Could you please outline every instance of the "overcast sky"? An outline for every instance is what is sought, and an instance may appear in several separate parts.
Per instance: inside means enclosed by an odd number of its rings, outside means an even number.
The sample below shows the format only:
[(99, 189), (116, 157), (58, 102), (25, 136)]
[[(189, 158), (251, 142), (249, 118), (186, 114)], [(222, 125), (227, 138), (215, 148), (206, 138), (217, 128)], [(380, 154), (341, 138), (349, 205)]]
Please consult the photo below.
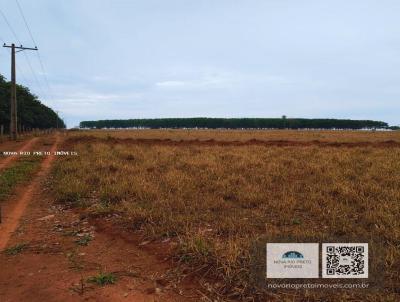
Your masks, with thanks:
[[(277, 117), (342, 118), (382, 120), (394, 124), (400, 124), (400, 0), (366, 0), (169, 0), (19, 0), (40, 52), (50, 89), (48, 87), (36, 54), (32, 52), (27, 53), (38, 82), (33, 76), (24, 54), (19, 52), (17, 59), (19, 82), (30, 87), (45, 103), (61, 113), (70, 128), (83, 120), (129, 118), (176, 117), (206, 116), (211, 117)], [(26, 46), (33, 45), (14, 0), (0, 0), (0, 9), (5, 14), (19, 39)], [(9, 78), (10, 60), (8, 50), (2, 48), (0, 52), (0, 72)], [(14, 42), (15, 38), (0, 14), (0, 42)]]

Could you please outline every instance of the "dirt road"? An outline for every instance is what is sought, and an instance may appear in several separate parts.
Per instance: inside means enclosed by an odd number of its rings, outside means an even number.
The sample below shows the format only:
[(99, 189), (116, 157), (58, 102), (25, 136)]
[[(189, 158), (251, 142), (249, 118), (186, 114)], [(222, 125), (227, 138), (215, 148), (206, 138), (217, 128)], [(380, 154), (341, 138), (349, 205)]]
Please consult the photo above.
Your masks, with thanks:
[[(21, 195), (16, 197), (16, 202), (10, 205), (10, 204), (3, 209), (3, 213), (6, 213), (2, 220), (2, 222), (0, 225), (0, 251), (2, 251), (6, 246), (11, 235), (15, 230), (17, 226), (20, 219), (33, 196), (33, 192), (37, 190), (40, 184), (40, 180), (47, 175), (51, 164), (54, 159), (54, 156), (48, 156), (42, 161), (39, 173), (21, 193)], [(28, 150), (36, 140), (36, 137), (26, 143), (21, 150), (24, 151)], [(50, 152), (56, 151), (59, 140), (59, 136), (56, 136), (56, 140), (50, 150)], [(3, 161), (3, 167), (9, 164), (18, 157), (8, 157), (4, 163)]]

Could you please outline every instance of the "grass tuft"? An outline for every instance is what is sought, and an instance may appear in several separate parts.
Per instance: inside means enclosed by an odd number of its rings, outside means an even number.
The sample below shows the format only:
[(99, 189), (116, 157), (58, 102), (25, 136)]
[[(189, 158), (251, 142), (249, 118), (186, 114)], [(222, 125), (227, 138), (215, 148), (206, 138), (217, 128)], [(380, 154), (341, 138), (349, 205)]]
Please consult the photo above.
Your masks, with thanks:
[(85, 246), (87, 246), (92, 239), (92, 238), (89, 234), (85, 234), (84, 236), (75, 241), (78, 245)]
[(5, 200), (12, 192), (17, 184), (24, 182), (30, 179), (31, 176), (35, 173), (38, 168), (40, 164), (40, 158), (34, 158), (30, 157), (28, 158), (22, 158), (14, 163), (15, 164), (8, 168), (3, 171), (0, 171), (0, 201)]
[(108, 273), (100, 272), (98, 275), (90, 277), (86, 280), (89, 282), (94, 283), (100, 286), (104, 286), (110, 284), (114, 284), (117, 280), (116, 276), (114, 274), (110, 273)]
[(16, 244), (16, 245), (6, 249), (4, 252), (5, 254), (10, 255), (16, 255), (20, 253), (25, 249), (26, 249), (28, 245), (25, 243), (18, 243), (20, 244)]

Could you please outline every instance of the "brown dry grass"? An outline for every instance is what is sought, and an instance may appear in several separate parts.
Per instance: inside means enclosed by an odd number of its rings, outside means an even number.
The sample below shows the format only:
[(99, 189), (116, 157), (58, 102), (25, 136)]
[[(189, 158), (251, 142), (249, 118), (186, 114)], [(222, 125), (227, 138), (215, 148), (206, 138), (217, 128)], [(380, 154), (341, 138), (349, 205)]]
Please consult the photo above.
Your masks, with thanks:
[[(308, 146), (271, 146), (249, 145), (238, 146), (133, 144), (126, 140), (101, 139), (111, 135), (121, 138), (217, 139), (222, 140), (275, 139), (281, 139), (304, 140), (323, 139), (330, 141), (350, 142), (399, 140), (399, 133), (329, 132), (265, 131), (261, 132), (219, 131), (145, 131), (102, 132), (98, 131), (73, 133), (73, 149), (79, 152), (79, 157), (62, 159), (54, 170), (54, 190), (58, 200), (74, 202), (93, 214), (117, 212), (122, 214), (123, 223), (143, 233), (150, 239), (173, 238), (178, 242), (175, 258), (193, 268), (197, 275), (218, 280), (213, 289), (216, 294), (237, 299), (270, 299), (291, 301), (338, 300), (394, 301), (400, 297), (394, 290), (399, 287), (398, 276), (400, 264), (400, 148), (355, 147), (351, 148)], [(288, 237), (300, 241), (325, 242), (340, 238), (362, 238), (361, 242), (370, 242), (371, 247), (385, 250), (381, 263), (386, 287), (373, 291), (289, 292), (289, 295), (278, 292), (265, 292), (252, 281), (257, 275), (253, 270), (255, 262), (262, 265), (262, 259), (258, 259), (253, 249), (259, 243)], [(87, 142), (75, 138), (87, 134), (98, 137)]]
[(73, 135), (80, 136), (84, 133), (93, 136), (103, 138), (109, 136), (115, 138), (152, 139), (192, 140), (207, 140), (212, 139), (220, 141), (245, 141), (253, 139), (262, 140), (279, 140), (302, 141), (309, 141), (318, 140), (322, 142), (374, 142), (393, 141), (400, 142), (400, 131), (338, 131), (326, 130), (322, 131), (288, 130), (195, 130), (181, 130), (167, 129), (163, 130), (149, 129), (141, 130), (101, 130), (79, 131), (69, 132)]

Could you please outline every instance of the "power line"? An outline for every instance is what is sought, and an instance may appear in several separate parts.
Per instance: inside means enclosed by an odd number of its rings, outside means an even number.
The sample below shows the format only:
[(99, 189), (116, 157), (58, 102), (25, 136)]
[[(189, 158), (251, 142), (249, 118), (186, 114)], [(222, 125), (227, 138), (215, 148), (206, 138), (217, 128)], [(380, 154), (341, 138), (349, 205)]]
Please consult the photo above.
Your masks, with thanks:
[[(28, 23), (24, 13), (23, 12), (22, 8), (18, 0), (15, 0), (16, 3), (19, 11), (21, 15), (28, 32), (31, 39), (34, 45), (37, 46), (37, 44), (34, 38), (31, 30)], [(51, 89), (47, 78), (47, 74), (42, 60), (39, 52), (40, 51), (36, 52), (41, 68), (41, 70), (45, 80), (49, 94), (53, 94), (51, 92)]]
[[(30, 83), (31, 85), (31, 81), (27, 79), (19, 66), (20, 65), (16, 65), (16, 69), (18, 70), (18, 77), (20, 77), (25, 84), (25, 85), (29, 86)], [(11, 54), (11, 50), (9, 49), (8, 53)]]
[[(45, 93), (44, 95), (42, 87), (40, 84), (38, 80), (38, 79), (29, 59), (29, 58), (25, 52), (23, 52), (26, 60), (28, 64), (30, 70), (40, 91), (43, 96), (45, 96)], [(14, 37), (19, 44), (22, 45), (21, 41), (20, 40), (14, 30), (7, 18), (1, 9), (0, 8), (0, 13)]]
[(0, 13), (5, 21), (10, 30), (16, 39), (18, 43), (19, 42), (21, 44), (22, 44), (18, 38), (14, 30), (9, 22), (7, 18), (1, 9), (0, 8)]
[(31, 31), (24, 15), (21, 7), (18, 1), (19, 0), (15, 0), (18, 7), (20, 13), (22, 17), (26, 27), (27, 27), (28, 32), (32, 40), (34, 45), (37, 46), (37, 45), (34, 39)]
[(16, 65), (16, 70), (17, 68), (19, 77), (21, 77), (23, 82), (24, 82), (28, 87), (31, 82), (32, 81), (27, 80), (27, 79), (24, 75), (22, 71), (18, 65)]

